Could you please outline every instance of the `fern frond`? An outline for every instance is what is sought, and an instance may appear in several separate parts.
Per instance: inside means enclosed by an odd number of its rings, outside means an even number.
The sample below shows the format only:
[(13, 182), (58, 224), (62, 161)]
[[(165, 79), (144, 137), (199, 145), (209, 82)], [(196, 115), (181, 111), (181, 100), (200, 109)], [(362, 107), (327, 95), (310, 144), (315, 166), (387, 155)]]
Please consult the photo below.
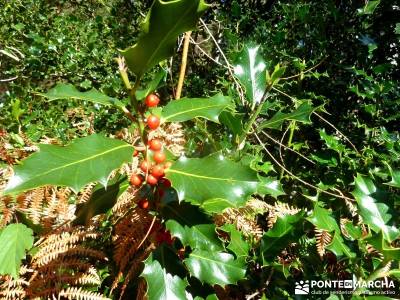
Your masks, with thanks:
[(315, 229), (316, 244), (317, 250), (318, 253), (321, 258), (325, 255), (325, 250), (326, 246), (330, 244), (332, 242), (332, 238), (331, 234), (327, 231), (322, 229)]
[(104, 296), (99, 293), (94, 292), (86, 291), (81, 288), (75, 287), (70, 287), (60, 292), (59, 296), (64, 297), (65, 297), (70, 300), (74, 299), (79, 300), (111, 300), (111, 299)]

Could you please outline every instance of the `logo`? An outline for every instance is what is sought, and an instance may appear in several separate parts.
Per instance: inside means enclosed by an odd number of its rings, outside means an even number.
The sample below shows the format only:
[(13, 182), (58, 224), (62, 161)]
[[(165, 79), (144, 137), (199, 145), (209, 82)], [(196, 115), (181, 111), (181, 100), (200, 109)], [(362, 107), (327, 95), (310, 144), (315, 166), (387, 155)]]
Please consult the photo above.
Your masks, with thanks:
[(295, 294), (298, 295), (305, 295), (309, 294), (309, 281), (307, 280), (303, 281), (303, 280), (300, 281), (295, 283)]

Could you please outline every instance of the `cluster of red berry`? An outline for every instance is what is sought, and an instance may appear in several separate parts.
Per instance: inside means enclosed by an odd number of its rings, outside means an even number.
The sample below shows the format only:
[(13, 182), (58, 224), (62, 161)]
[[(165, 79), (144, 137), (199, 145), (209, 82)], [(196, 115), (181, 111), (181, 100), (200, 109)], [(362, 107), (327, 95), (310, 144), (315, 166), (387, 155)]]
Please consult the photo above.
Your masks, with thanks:
[[(140, 164), (140, 168), (145, 175), (139, 174), (131, 174), (130, 180), (131, 186), (140, 187), (145, 182), (153, 187), (158, 184), (164, 187), (171, 187), (170, 182), (164, 178), (165, 170), (171, 166), (171, 162), (166, 162), (166, 155), (163, 149), (163, 145), (161, 141), (157, 139), (152, 139), (148, 141), (147, 149), (144, 152), (143, 159)], [(147, 116), (147, 125), (151, 131), (158, 128), (160, 124), (160, 119), (154, 115)], [(146, 107), (157, 107), (160, 100), (158, 96), (154, 94), (149, 94), (145, 100)], [(139, 207), (146, 209), (149, 207), (149, 203), (147, 199), (143, 199), (138, 202)], [(139, 151), (135, 150), (134, 155), (139, 155)]]

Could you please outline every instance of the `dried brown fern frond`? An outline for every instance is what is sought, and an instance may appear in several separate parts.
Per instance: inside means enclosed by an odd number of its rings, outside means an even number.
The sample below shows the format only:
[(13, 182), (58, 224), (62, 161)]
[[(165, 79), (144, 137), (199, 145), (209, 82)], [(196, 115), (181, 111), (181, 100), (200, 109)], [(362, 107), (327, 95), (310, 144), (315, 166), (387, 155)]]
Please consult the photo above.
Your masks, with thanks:
[(18, 279), (14, 279), (10, 276), (0, 276), (0, 299), (11, 300), (26, 299), (26, 289), (29, 285), (28, 276), (34, 271), (23, 264), (20, 269), (19, 273), (20, 277)]
[(276, 222), (278, 218), (278, 217), (282, 217), (286, 215), (294, 215), (301, 211), (297, 208), (289, 205), (286, 203), (277, 202), (273, 205), (275, 206), (270, 206), (267, 219), (269, 229), (270, 227), (271, 229)]
[[(29, 279), (29, 286), (25, 287), (26, 295), (30, 298), (41, 298), (62, 297), (70, 299), (91, 299), (81, 297), (85, 296), (101, 297), (93, 299), (106, 299), (101, 295), (97, 293), (92, 295), (84, 290), (85, 287), (101, 286), (101, 279), (94, 266), (100, 261), (106, 261), (107, 259), (103, 252), (91, 246), (100, 236), (100, 234), (87, 228), (65, 228), (65, 227), (49, 235), (38, 245), (38, 250), (33, 256), (31, 260), (30, 265), (34, 271), (33, 275)], [(74, 289), (80, 290), (77, 294), (72, 293)], [(70, 293), (61, 294), (68, 290)]]
[(111, 298), (106, 297), (98, 293), (89, 291), (86, 291), (81, 288), (74, 287), (70, 287), (65, 289), (60, 292), (59, 296), (64, 297), (70, 300), (74, 299), (77, 300), (106, 300), (110, 299), (111, 300)]
[(112, 289), (114, 289), (118, 286), (120, 277), (124, 275), (124, 282), (121, 289), (121, 296), (123, 295), (125, 290), (131, 279), (136, 278), (139, 274), (141, 262), (146, 258), (151, 251), (151, 242), (146, 238), (154, 217), (145, 210), (136, 207), (122, 218), (115, 226), (113, 238), (114, 250), (113, 258), (118, 268), (118, 275), (112, 285)]
[(316, 244), (317, 250), (318, 253), (321, 258), (325, 255), (325, 250), (326, 246), (330, 244), (332, 242), (332, 238), (331, 234), (327, 231), (322, 229), (315, 229)]
[(184, 146), (186, 142), (183, 129), (181, 123), (164, 123), (156, 130), (149, 132), (149, 139), (157, 138), (162, 141), (164, 146), (176, 156), (181, 156), (184, 152)]

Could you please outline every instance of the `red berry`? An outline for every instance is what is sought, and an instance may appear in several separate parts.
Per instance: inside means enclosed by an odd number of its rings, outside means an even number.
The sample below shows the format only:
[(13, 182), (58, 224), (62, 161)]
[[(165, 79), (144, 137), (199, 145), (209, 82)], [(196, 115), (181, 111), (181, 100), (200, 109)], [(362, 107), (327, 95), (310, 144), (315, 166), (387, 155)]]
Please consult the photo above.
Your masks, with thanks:
[(151, 171), (151, 174), (156, 177), (162, 177), (164, 174), (164, 170), (163, 166), (159, 165), (157, 165), (153, 167)]
[(166, 169), (170, 168), (172, 166), (172, 162), (168, 162), (170, 161), (166, 162), (165, 161), (164, 168)]
[(154, 151), (157, 151), (161, 149), (162, 147), (162, 142), (159, 140), (157, 139), (153, 139), (148, 142), (149, 146), (149, 148)]
[(149, 205), (149, 201), (147, 199), (143, 199), (138, 202), (138, 206), (143, 209), (148, 209)]
[(141, 185), (143, 180), (142, 177), (142, 176), (136, 174), (132, 174), (131, 178), (130, 176), (130, 181), (131, 185), (138, 186), (140, 186)]
[(146, 173), (149, 169), (150, 169), (151, 165), (147, 160), (144, 160), (140, 165), (141, 170)]
[(151, 174), (150, 173), (147, 177), (147, 183), (151, 185), (156, 185), (158, 181), (158, 179), (154, 176)]
[(157, 116), (151, 115), (147, 118), (147, 124), (149, 127), (149, 128), (154, 130), (157, 129), (160, 124), (160, 120)]
[(165, 161), (166, 157), (165, 153), (161, 151), (156, 151), (153, 156), (154, 161), (157, 163), (161, 163)]
[(168, 188), (171, 187), (171, 183), (168, 179), (164, 178), (162, 178), (159, 180), (159, 184), (163, 186), (164, 188)]
[(134, 157), (138, 156), (139, 152), (135, 149), (133, 153), (133, 157)]
[(155, 94), (150, 94), (146, 97), (145, 102), (146, 106), (149, 107), (156, 107), (158, 104), (160, 100), (158, 96)]

